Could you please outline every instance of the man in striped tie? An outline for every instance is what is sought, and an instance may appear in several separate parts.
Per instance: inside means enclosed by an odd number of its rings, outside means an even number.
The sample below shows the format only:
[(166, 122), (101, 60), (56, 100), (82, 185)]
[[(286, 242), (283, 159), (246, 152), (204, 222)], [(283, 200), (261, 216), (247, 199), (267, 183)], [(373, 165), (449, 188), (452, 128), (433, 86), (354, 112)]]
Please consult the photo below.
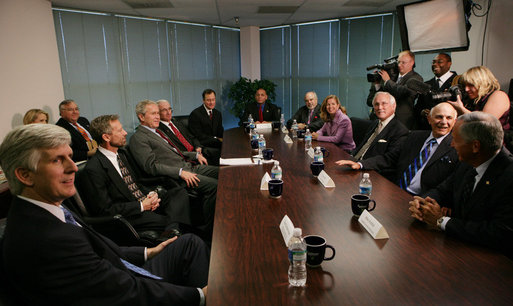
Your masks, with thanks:
[(354, 169), (365, 169), (376, 170), (408, 192), (415, 195), (422, 194), (428, 190), (435, 187), (452, 173), (458, 163), (458, 159), (456, 151), (450, 146), (452, 139), (451, 131), (457, 116), (456, 110), (448, 103), (444, 102), (439, 104), (431, 109), (428, 119), (431, 126), (431, 131), (420, 130), (411, 132), (401, 146), (382, 155), (378, 155), (358, 162), (343, 160), (335, 162), (339, 165), (349, 166)]

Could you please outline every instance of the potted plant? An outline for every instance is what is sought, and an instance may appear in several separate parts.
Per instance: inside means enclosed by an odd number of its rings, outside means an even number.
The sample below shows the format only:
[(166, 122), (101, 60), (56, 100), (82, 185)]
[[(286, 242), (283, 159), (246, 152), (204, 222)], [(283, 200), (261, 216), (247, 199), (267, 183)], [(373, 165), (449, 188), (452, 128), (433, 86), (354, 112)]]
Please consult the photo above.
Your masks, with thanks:
[(252, 80), (242, 77), (230, 87), (228, 94), (228, 98), (234, 101), (234, 105), (230, 108), (230, 112), (235, 116), (240, 119), (243, 114), (247, 104), (254, 102), (255, 92), (260, 88), (266, 90), (268, 101), (274, 101), (276, 97), (276, 84), (269, 80)]

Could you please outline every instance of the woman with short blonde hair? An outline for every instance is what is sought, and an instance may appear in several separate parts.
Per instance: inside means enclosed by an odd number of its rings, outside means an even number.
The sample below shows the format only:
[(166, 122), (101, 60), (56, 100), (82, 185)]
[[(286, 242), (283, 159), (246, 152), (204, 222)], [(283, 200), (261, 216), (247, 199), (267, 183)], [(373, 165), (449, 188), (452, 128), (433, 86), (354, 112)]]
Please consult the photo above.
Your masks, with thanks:
[(23, 124), (25, 125), (35, 123), (45, 123), (47, 124), (49, 120), (49, 117), (48, 113), (43, 110), (39, 109), (31, 109), (25, 113), (23, 120)]

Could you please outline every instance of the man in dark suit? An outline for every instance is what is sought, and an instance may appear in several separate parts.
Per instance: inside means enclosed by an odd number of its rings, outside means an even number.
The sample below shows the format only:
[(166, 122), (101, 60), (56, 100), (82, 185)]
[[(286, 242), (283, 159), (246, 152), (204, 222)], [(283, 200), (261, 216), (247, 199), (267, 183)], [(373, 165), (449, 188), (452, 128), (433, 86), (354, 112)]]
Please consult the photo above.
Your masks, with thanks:
[(71, 147), (73, 151), (73, 159), (75, 162), (85, 160), (90, 157), (96, 152), (97, 144), (92, 138), (89, 132), (89, 121), (85, 118), (80, 116), (80, 110), (76, 103), (72, 100), (64, 100), (59, 105), (59, 109), (61, 118), (56, 122), (56, 125), (63, 127), (71, 134)]
[(499, 121), (492, 115), (480, 112), (473, 112), (461, 116), (457, 121), (454, 128), (452, 144), (458, 153), (458, 157), (462, 161), (451, 176), (435, 188), (427, 192), (427, 198), (415, 197), (410, 203), (410, 211), (413, 217), (460, 239), (503, 250), (509, 255), (513, 255), (513, 156), (503, 146), (503, 130)]
[(452, 138), (450, 133), (456, 119), (457, 114), (455, 109), (448, 103), (441, 103), (432, 109), (428, 118), (432, 128), (431, 132), (429, 131), (413, 131), (409, 134), (400, 147), (383, 155), (379, 155), (357, 162), (343, 160), (336, 162), (339, 165), (345, 165), (350, 166), (354, 169), (372, 169), (384, 174), (390, 180), (412, 194), (422, 194), (428, 190), (435, 187), (442, 181), (452, 173), (458, 162), (456, 151), (450, 145)]
[(295, 118), (298, 124), (298, 128), (302, 130), (308, 127), (312, 133), (318, 130), (323, 126), (324, 122), (320, 116), (320, 106), (318, 103), (318, 97), (314, 91), (306, 92), (304, 99), (305, 105), (298, 109), (292, 118), (287, 121), (287, 128), (290, 129)]
[(60, 204), (75, 193), (74, 179), (77, 168), (72, 159), (72, 151), (69, 145), (71, 139), (69, 133), (60, 127), (52, 125), (24, 125), (11, 131), (0, 146), (0, 160), (12, 192), (15, 196), (8, 215), (8, 222), (3, 240), (2, 259), (7, 280), (14, 293), (27, 305), (153, 305), (162, 304), (199, 305), (206, 293), (209, 251), (203, 242), (192, 234), (166, 240), (155, 248), (133, 247), (120, 247), (90, 228)]
[(186, 190), (177, 184), (165, 192), (162, 198), (145, 186), (139, 184), (123, 148), (126, 143), (126, 133), (117, 115), (105, 115), (94, 119), (91, 123), (91, 134), (99, 145), (97, 153), (87, 162), (82, 175), (83, 179), (89, 181), (81, 186), (80, 181), (77, 182), (82, 196), (93, 214), (111, 216), (119, 214), (126, 218), (137, 231), (143, 231), (152, 230), (160, 232), (165, 231), (174, 235), (180, 235), (178, 223), (190, 224), (189, 199)]
[(407, 128), (397, 119), (395, 115), (396, 103), (395, 98), (389, 93), (381, 91), (376, 93), (373, 102), (374, 112), (378, 119), (369, 128), (363, 140), (359, 145), (352, 153), (356, 161), (362, 160), (368, 158), (379, 155), (382, 155), (399, 147), (405, 139), (409, 132)]
[(275, 121), (279, 121), (281, 112), (279, 108), (275, 105), (268, 101), (267, 102), (268, 97), (265, 89), (261, 88), (256, 91), (255, 96), (255, 102), (249, 103), (247, 104), (240, 123), (242, 125), (243, 122), (247, 122), (250, 114), (256, 123), (270, 122)]
[[(432, 60), (432, 70), (435, 76), (431, 79), (425, 82), (430, 87), (432, 92), (443, 92), (449, 90), (454, 79), (458, 74), (454, 71), (450, 71), (450, 69), (452, 62), (451, 56), (445, 53), (440, 53)], [(414, 109), (416, 118), (417, 129), (429, 129), (430, 127), (426, 117), (430, 109), (440, 101), (433, 101), (431, 94), (426, 94), (421, 96), (420, 94)]]
[(214, 90), (210, 89), (205, 89), (202, 94), (203, 101), (203, 105), (200, 106), (192, 111), (189, 117), (189, 128), (192, 134), (198, 139), (202, 146), (213, 148), (221, 148), (223, 135), (224, 131), (221, 112), (215, 109), (216, 103), (216, 94)]
[(190, 189), (196, 190), (203, 199), (203, 212), (204, 218), (207, 223), (204, 230), (210, 233), (212, 232), (217, 188), (218, 166), (207, 165), (207, 161), (199, 152), (193, 151), (183, 151), (158, 128), (160, 123), (159, 108), (155, 102), (149, 100), (145, 100), (138, 103), (136, 107), (136, 112), (140, 122), (140, 125), (130, 140), (129, 146), (134, 158), (139, 165), (147, 173), (154, 176), (167, 176), (179, 183), (183, 183)]
[(407, 81), (414, 79), (422, 82), (423, 80), (421, 76), (413, 70), (415, 63), (415, 55), (410, 51), (404, 51), (399, 53), (398, 60), (399, 75), (397, 80), (392, 80), (386, 70), (379, 70), (377, 73), (381, 76), (381, 80), (374, 83), (371, 87), (367, 102), (368, 106), (372, 107), (372, 99), (376, 91), (384, 91), (388, 92), (394, 96), (397, 104), (396, 115), (401, 122), (409, 129), (413, 129), (414, 123), (413, 109), (417, 93), (406, 86)]

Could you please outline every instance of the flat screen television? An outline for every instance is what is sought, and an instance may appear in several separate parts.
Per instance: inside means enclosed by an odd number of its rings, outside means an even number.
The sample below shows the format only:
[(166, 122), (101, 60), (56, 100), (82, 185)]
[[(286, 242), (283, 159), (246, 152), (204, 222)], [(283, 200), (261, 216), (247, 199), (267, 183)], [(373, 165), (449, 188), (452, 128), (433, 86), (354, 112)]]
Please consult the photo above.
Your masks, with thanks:
[(468, 50), (469, 46), (465, 15), (465, 0), (433, 0), (418, 2), (397, 6), (397, 12), (399, 23), (403, 50), (409, 50), (416, 53), (461, 51)]

